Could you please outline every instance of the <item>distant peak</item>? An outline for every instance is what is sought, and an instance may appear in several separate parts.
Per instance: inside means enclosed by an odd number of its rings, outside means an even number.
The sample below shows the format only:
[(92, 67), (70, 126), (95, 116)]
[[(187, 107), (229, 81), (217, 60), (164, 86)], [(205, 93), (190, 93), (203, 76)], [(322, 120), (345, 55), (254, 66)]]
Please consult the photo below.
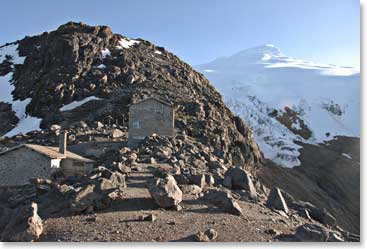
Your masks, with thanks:
[(266, 44), (258, 46), (243, 50), (232, 56), (235, 57), (245, 57), (249, 59), (251, 58), (252, 60), (256, 61), (261, 60), (264, 58), (269, 58), (273, 56), (281, 56), (282, 54), (279, 48), (278, 48), (272, 44)]
[(272, 44), (266, 44), (263, 46), (268, 47), (272, 47), (270, 48), (276, 47)]

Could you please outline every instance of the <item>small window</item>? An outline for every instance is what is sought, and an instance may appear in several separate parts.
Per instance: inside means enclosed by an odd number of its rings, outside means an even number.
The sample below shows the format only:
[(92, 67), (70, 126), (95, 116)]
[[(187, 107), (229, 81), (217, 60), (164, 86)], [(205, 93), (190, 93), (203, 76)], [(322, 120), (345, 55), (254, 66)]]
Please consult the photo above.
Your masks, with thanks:
[(133, 121), (132, 126), (132, 128), (140, 128), (140, 122), (138, 121)]

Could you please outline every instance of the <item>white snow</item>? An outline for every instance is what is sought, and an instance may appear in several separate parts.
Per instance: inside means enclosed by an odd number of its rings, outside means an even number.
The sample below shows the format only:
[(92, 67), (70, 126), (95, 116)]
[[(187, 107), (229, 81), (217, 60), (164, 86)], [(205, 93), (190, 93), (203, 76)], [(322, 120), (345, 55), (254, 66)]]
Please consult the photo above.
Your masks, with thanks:
[(346, 153), (342, 153), (342, 157), (343, 156), (349, 159), (352, 159), (352, 156)]
[(118, 43), (120, 44), (115, 48), (122, 49), (124, 48), (127, 49), (136, 44), (140, 43), (140, 41), (124, 38), (121, 38)]
[[(12, 109), (16, 114), (19, 119), (18, 124), (12, 130), (4, 135), (10, 137), (21, 133), (24, 134), (31, 131), (40, 129), (41, 119), (27, 115), (26, 110), (27, 105), (31, 102), (30, 98), (23, 100), (13, 100), (12, 92), (15, 88), (12, 82), (13, 73), (11, 72), (6, 75), (1, 77), (0, 78), (0, 102), (5, 102), (11, 104)], [(0, 48), (0, 63), (5, 59), (6, 55), (12, 56), (12, 62), (15, 64), (24, 64), (25, 57), (20, 57), (17, 50), (18, 44), (13, 44)]]
[(94, 100), (99, 100), (101, 99), (94, 96), (89, 96), (91, 97), (88, 97), (80, 101), (74, 101), (66, 105), (64, 105), (61, 109), (60, 107), (60, 111), (69, 111), (74, 109), (80, 106), (89, 101)]
[(161, 51), (155, 50), (154, 53), (157, 54), (161, 55), (163, 53)]
[(101, 49), (102, 58), (106, 58), (106, 57), (111, 55), (111, 53), (109, 49), (107, 48), (102, 50)]
[(96, 67), (96, 68), (103, 69), (107, 67), (103, 64), (101, 64)]
[[(271, 159), (281, 165), (288, 167), (299, 165), (298, 154), (299, 146), (293, 141), (301, 141), (315, 144), (333, 139), (335, 135), (355, 136), (360, 137), (360, 74), (357, 68), (346, 67), (324, 64), (314, 63), (292, 58), (285, 55), (275, 46), (269, 44), (245, 50), (229, 57), (221, 57), (207, 64), (200, 65), (195, 67), (200, 71), (210, 80), (224, 97), (225, 101), (233, 112), (237, 113), (253, 130), (255, 139), (264, 153), (265, 157)], [(307, 140), (302, 139), (277, 121), (268, 115), (273, 110), (283, 110), (287, 106), (298, 112), (299, 116), (312, 131), (312, 137)], [(336, 103), (342, 108), (342, 115), (337, 115), (325, 109), (325, 103)], [(302, 128), (298, 122), (292, 125), (296, 129)]]
[(301, 128), (299, 120), (296, 120), (296, 123), (292, 123), (292, 128), (297, 130), (301, 130)]

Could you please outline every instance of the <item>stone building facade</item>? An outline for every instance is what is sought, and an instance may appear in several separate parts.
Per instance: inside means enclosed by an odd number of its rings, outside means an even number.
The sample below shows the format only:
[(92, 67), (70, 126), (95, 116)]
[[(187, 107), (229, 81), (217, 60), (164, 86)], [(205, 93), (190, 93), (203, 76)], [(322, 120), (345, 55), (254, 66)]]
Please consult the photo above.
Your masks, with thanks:
[(151, 135), (155, 133), (164, 136), (174, 136), (174, 109), (172, 104), (166, 102), (156, 98), (148, 98), (141, 101), (135, 103), (130, 106), (129, 111), (129, 122), (128, 143), (131, 148), (135, 146), (146, 137)]
[(58, 175), (68, 176), (75, 175), (83, 175), (89, 172), (94, 167), (94, 161), (83, 157), (66, 150), (66, 140), (64, 135), (60, 140), (65, 142), (60, 142), (60, 147), (51, 147), (32, 144), (25, 144), (14, 147), (4, 152), (0, 153), (0, 187), (14, 187), (29, 184), (29, 180), (32, 178), (39, 177), (49, 178)]

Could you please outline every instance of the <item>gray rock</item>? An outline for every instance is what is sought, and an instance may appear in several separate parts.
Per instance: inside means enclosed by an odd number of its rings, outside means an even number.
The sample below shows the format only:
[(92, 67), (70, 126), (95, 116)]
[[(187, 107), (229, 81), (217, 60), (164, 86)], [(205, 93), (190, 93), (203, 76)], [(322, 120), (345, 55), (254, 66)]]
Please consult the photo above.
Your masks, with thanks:
[(202, 192), (202, 189), (198, 186), (194, 184), (191, 184), (187, 185), (180, 185), (180, 188), (184, 194), (189, 194), (196, 195)]
[(160, 207), (167, 208), (173, 207), (178, 205), (182, 200), (182, 192), (178, 186), (177, 185), (176, 181), (173, 176), (169, 175), (168, 175), (164, 178), (155, 178), (152, 182), (148, 183), (148, 189), (150, 194), (155, 201)]
[(230, 192), (228, 191), (215, 189), (211, 189), (205, 193), (204, 197), (216, 206), (223, 209), (227, 212), (236, 215), (242, 215), (242, 210), (238, 203), (234, 200)]
[(113, 129), (111, 134), (112, 138), (119, 138), (123, 137), (124, 134), (121, 130), (117, 129)]
[(250, 176), (247, 172), (240, 168), (236, 167), (237, 168), (232, 168), (227, 171), (224, 176), (224, 178), (223, 185), (231, 189), (242, 189), (248, 191), (251, 197), (256, 198), (257, 194), (255, 187), (252, 180)]
[(274, 188), (273, 188), (269, 195), (266, 205), (270, 208), (283, 211), (286, 213), (290, 212), (289, 211), (286, 201), (285, 201), (280, 189), (276, 187)]
[(295, 238), (303, 242), (325, 242), (329, 239), (329, 234), (327, 230), (317, 225), (310, 224), (306, 224), (300, 226), (296, 228)]

